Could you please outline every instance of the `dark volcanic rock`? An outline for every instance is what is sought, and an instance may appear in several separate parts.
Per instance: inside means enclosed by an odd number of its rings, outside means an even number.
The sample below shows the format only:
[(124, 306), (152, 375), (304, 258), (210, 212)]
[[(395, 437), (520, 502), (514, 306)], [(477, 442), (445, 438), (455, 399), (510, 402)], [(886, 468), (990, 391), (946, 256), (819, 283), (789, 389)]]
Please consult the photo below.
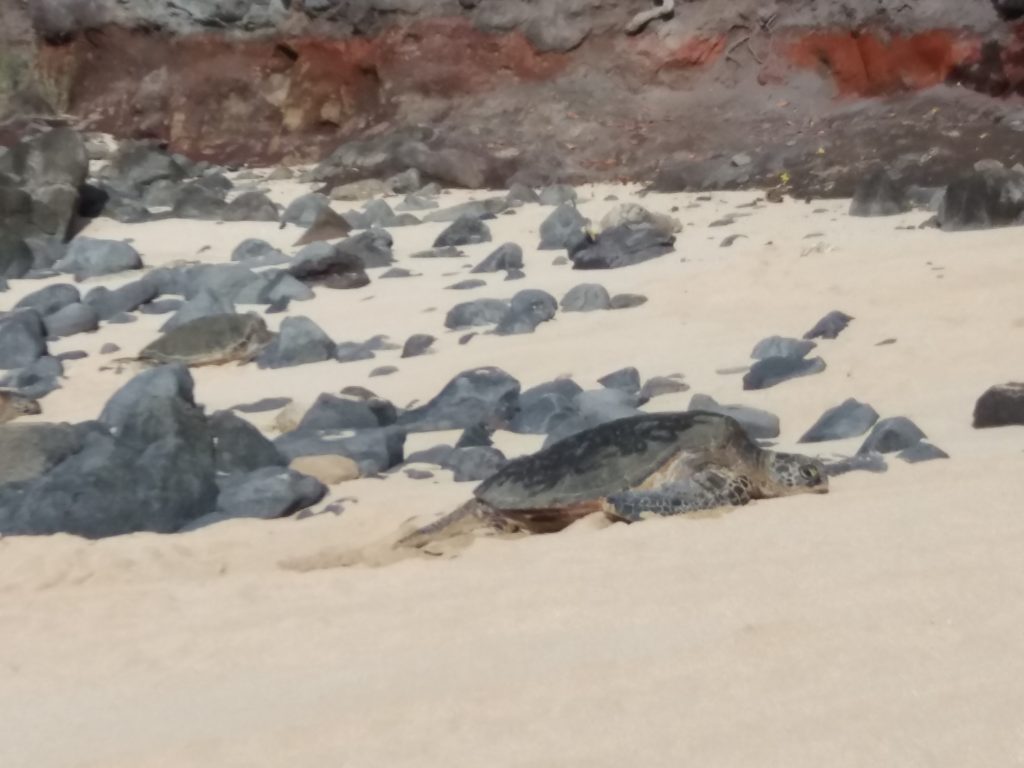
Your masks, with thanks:
[(610, 309), (615, 310), (634, 308), (645, 304), (648, 300), (646, 296), (640, 294), (624, 293), (612, 296), (610, 302)]
[(102, 321), (124, 312), (134, 311), (147, 302), (151, 301), (159, 295), (158, 288), (150, 281), (139, 280), (124, 285), (113, 290), (100, 286), (91, 290), (85, 295), (83, 303), (91, 307)]
[(799, 440), (800, 443), (809, 443), (843, 439), (862, 435), (877, 422), (879, 415), (871, 406), (850, 398), (837, 406), (827, 410)]
[(452, 447), (448, 446), (437, 446), (407, 456), (406, 463), (424, 463), (433, 464), (452, 471), (455, 482), (476, 482), (486, 479), (502, 468), (507, 462), (506, 457), (497, 449), (487, 446)]
[(325, 430), (348, 430), (371, 429), (384, 426), (391, 422), (381, 422), (380, 413), (372, 408), (369, 403), (337, 396), (323, 392), (305, 414), (296, 429), (303, 432)]
[(835, 339), (848, 325), (854, 318), (838, 310), (833, 310), (820, 319), (808, 332), (804, 334), (804, 339), (814, 339), (818, 338), (831, 339)]
[(613, 372), (602, 377), (597, 381), (605, 388), (618, 390), (632, 394), (636, 394), (640, 391), (641, 385), (641, 379), (638, 370), (634, 367), (626, 367)]
[(587, 229), (588, 221), (573, 204), (563, 204), (554, 210), (542, 223), (540, 227), (540, 241), (538, 248), (542, 250), (550, 250), (573, 249), (588, 241)]
[(494, 333), (501, 335), (512, 335), (528, 333), (532, 333), (540, 323), (553, 319), (557, 310), (557, 302), (554, 297), (544, 291), (536, 289), (528, 289), (519, 292), (512, 297), (508, 310), (499, 321)]
[(117, 241), (77, 237), (72, 242), (68, 249), (66, 256), (55, 264), (55, 268), (59, 271), (73, 274), (77, 280), (106, 275), (128, 270), (141, 269), (143, 265), (140, 255), (131, 245)]
[(772, 357), (780, 357), (796, 359), (805, 358), (807, 354), (817, 346), (813, 341), (796, 339), (777, 336), (770, 336), (757, 343), (751, 353), (753, 359), (760, 360)]
[(301, 196), (288, 205), (281, 217), (282, 225), (290, 223), (305, 228), (313, 226), (320, 211), (331, 208), (329, 201), (324, 195), (316, 193)]
[(408, 338), (403, 346), (401, 357), (404, 358), (416, 357), (427, 353), (427, 352), (437, 339), (429, 334), (414, 334)]
[(458, 329), (475, 326), (498, 323), (504, 318), (509, 308), (509, 303), (503, 300), (491, 299), (479, 299), (474, 301), (457, 304), (446, 314), (445, 327), (452, 329)]
[(445, 287), (449, 290), (470, 290), (486, 286), (487, 285), (486, 281), (478, 279), (466, 279)]
[(235, 475), (221, 484), (216, 511), (193, 521), (181, 529), (183, 533), (227, 520), (243, 518), (274, 519), (296, 513), (317, 503), (326, 496), (328, 489), (318, 480), (284, 467), (269, 466), (248, 473)]
[(1002, 385), (997, 385), (990, 388), (979, 398), (975, 405), (973, 417), (973, 427), (978, 428), (984, 428), (1014, 425), (1024, 425), (1024, 383), (1013, 382)]
[(30, 308), (35, 310), (44, 317), (53, 313), (68, 305), (81, 302), (80, 291), (72, 284), (53, 284), (29, 293), (14, 305), (14, 310)]
[[(44, 535), (64, 531), (93, 539), (138, 531), (172, 532), (214, 509), (218, 493), (214, 478), (214, 443), (201, 410), (184, 398), (148, 391), (141, 397), (129, 397), (119, 409), (122, 419), (116, 437), (99, 430), (88, 433), (81, 450), (64, 460), (23, 491), (13, 505), (5, 504), (0, 516), (0, 533)], [(132, 382), (125, 386), (137, 389)]]
[(854, 193), (849, 212), (851, 216), (866, 217), (887, 216), (906, 212), (910, 207), (906, 194), (902, 186), (896, 183), (884, 168), (878, 168), (866, 176), (857, 186)]
[(314, 243), (304, 248), (295, 256), (289, 269), (290, 274), (303, 282), (317, 284), (321, 283), (333, 288), (360, 288), (370, 283), (369, 278), (366, 274), (364, 263), (357, 255), (341, 251), (338, 247), (327, 243)]
[(1024, 209), (1024, 176), (1001, 168), (987, 168), (970, 172), (948, 185), (937, 215), (940, 228), (946, 231), (969, 230), (1017, 224)]
[(246, 239), (236, 246), (231, 255), (231, 260), (235, 262), (241, 262), (251, 267), (272, 266), (283, 264), (290, 260), (287, 256), (264, 240), (256, 239)]
[[(32, 250), (22, 238), (12, 236), (8, 233), (0, 231), (0, 279), (6, 278), (13, 279), (21, 278), (31, 270), (34, 262)], [(4, 225), (2, 219), (0, 219), (0, 226)]]
[(357, 257), (365, 268), (388, 267), (395, 261), (392, 249), (393, 245), (393, 239), (390, 233), (385, 230), (373, 228), (345, 240), (336, 245), (339, 252)]
[(539, 385), (523, 392), (519, 400), (519, 410), (509, 427), (513, 432), (525, 434), (548, 434), (555, 430), (562, 422), (572, 420), (579, 417), (579, 410), (576, 404), (576, 397), (584, 391), (571, 379), (560, 379)]
[(99, 317), (96, 311), (89, 305), (77, 303), (64, 306), (59, 310), (45, 317), (43, 321), (48, 339), (54, 339), (97, 330), (99, 326)]
[(0, 486), (37, 479), (64, 460), (82, 449), (85, 438), (95, 425), (86, 424), (78, 425), (50, 423), (30, 423), (26, 424), (7, 424), (0, 426)]
[(257, 363), (260, 368), (283, 368), (329, 360), (334, 357), (336, 346), (327, 333), (307, 317), (299, 316), (283, 320), (278, 334), (257, 358)]
[(508, 271), (522, 269), (524, 265), (522, 248), (515, 243), (507, 242), (500, 246), (472, 269), (472, 273), (488, 273), (500, 271)]
[(40, 314), (33, 309), (23, 309), (0, 317), (0, 369), (18, 369), (29, 365), (42, 356), (47, 354), (46, 331)]
[(610, 309), (611, 305), (611, 299), (608, 292), (601, 284), (585, 283), (572, 287), (561, 300), (561, 309), (565, 312), (585, 312)]
[(266, 467), (284, 465), (285, 461), (271, 442), (253, 425), (230, 411), (219, 411), (209, 418), (209, 427), (214, 441), (216, 469), (219, 473), (228, 474), (245, 473)]
[(348, 457), (357, 463), (363, 476), (372, 475), (384, 472), (401, 463), (404, 457), (405, 430), (393, 427), (353, 431), (349, 430), (327, 430), (293, 431), (279, 437), (274, 444), (289, 462), (300, 456), (337, 455)]
[(499, 368), (487, 367), (462, 372), (452, 379), (437, 396), (423, 406), (404, 412), (399, 416), (398, 424), (409, 432), (421, 432), (451, 429), (463, 429), (479, 424), (495, 429), (504, 427), (515, 416), (520, 388), (519, 382)]
[(721, 405), (709, 396), (701, 394), (694, 394), (690, 402), (688, 410), (693, 411), (703, 411), (720, 414), (732, 417), (743, 427), (751, 438), (758, 439), (772, 439), (778, 437), (780, 433), (780, 424), (777, 416), (767, 411), (746, 406), (738, 405)]
[(882, 453), (889, 453), (903, 450), (912, 447), (928, 436), (907, 417), (893, 417), (878, 421), (858, 451), (859, 455), (873, 452)]
[(743, 377), (743, 389), (748, 390), (766, 389), (791, 379), (823, 372), (826, 367), (824, 360), (819, 357), (808, 359), (772, 357), (757, 361)]
[(277, 206), (262, 192), (251, 191), (243, 193), (227, 204), (223, 211), (223, 221), (278, 221), (279, 215)]
[(675, 237), (650, 227), (637, 227), (621, 225), (606, 230), (599, 235), (594, 243), (570, 254), (574, 269), (611, 269), (634, 265), (671, 253), (674, 249)]
[(161, 332), (166, 333), (199, 318), (225, 314), (235, 314), (235, 308), (233, 303), (204, 288), (180, 307), (160, 328)]
[(437, 236), (433, 244), (435, 248), (451, 247), (482, 243), (491, 241), (491, 232), (485, 223), (478, 218), (466, 215), (459, 218)]
[(178, 218), (202, 220), (223, 220), (226, 208), (226, 204), (221, 195), (198, 183), (190, 183), (181, 188), (176, 197), (172, 211), (173, 217)]

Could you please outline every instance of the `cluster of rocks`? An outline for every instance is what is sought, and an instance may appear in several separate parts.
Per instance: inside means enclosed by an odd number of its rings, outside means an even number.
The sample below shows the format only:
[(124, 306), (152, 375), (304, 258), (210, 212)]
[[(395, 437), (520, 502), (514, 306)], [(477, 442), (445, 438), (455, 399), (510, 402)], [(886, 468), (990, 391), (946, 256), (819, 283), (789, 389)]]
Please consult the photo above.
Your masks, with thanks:
[(854, 216), (886, 216), (904, 213), (916, 207), (935, 211), (935, 216), (926, 223), (946, 231), (976, 230), (1024, 223), (1024, 167), (1018, 164), (1008, 169), (1000, 162), (995, 160), (977, 161), (972, 169), (960, 174), (944, 187), (923, 187), (895, 178), (883, 168), (877, 168), (868, 173), (856, 187), (849, 213)]

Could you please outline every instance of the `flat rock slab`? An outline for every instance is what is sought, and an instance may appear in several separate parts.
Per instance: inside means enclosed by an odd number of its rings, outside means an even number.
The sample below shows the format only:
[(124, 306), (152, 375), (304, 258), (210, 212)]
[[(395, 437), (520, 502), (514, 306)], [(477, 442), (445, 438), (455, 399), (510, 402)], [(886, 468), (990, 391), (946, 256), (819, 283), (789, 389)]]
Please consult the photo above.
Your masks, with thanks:
[(769, 388), (789, 380), (822, 372), (827, 368), (823, 359), (819, 357), (808, 359), (799, 359), (779, 357), (772, 357), (757, 361), (743, 377), (743, 390), (756, 390)]

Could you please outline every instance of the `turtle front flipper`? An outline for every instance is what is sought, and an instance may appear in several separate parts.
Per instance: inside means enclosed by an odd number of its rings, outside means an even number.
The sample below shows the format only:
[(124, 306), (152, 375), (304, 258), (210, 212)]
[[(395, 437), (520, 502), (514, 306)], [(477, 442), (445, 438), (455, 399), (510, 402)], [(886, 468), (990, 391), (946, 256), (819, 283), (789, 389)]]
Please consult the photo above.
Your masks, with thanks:
[(749, 478), (723, 469), (707, 469), (681, 481), (666, 484), (651, 490), (626, 491), (609, 496), (607, 514), (626, 522), (635, 522), (655, 516), (669, 516), (728, 506), (743, 506), (751, 500), (753, 485)]
[(518, 526), (488, 505), (473, 498), (451, 513), (428, 525), (420, 528), (400, 538), (395, 544), (395, 548), (410, 548), (423, 549), (429, 545), (457, 538), (496, 533), (512, 533), (519, 530)]

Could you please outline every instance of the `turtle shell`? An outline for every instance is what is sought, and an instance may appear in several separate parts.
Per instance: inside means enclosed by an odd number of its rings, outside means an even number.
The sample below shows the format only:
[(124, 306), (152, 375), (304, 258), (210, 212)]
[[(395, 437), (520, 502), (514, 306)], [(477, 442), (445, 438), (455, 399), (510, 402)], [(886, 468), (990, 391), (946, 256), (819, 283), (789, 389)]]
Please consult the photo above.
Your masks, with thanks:
[(647, 414), (612, 421), (570, 436), (532, 455), (514, 460), (473, 490), (476, 498), (503, 512), (567, 509), (592, 506), (611, 494), (642, 487), (670, 464), (682, 458), (691, 472), (709, 465), (731, 466), (739, 462), (754, 460), (760, 451), (733, 418), (715, 413), (692, 412)]
[(269, 342), (272, 337), (263, 319), (258, 316), (249, 314), (220, 314), (197, 318), (183, 324), (149, 344), (138, 354), (141, 360), (160, 362), (180, 362), (190, 365), (214, 364), (244, 358)]

